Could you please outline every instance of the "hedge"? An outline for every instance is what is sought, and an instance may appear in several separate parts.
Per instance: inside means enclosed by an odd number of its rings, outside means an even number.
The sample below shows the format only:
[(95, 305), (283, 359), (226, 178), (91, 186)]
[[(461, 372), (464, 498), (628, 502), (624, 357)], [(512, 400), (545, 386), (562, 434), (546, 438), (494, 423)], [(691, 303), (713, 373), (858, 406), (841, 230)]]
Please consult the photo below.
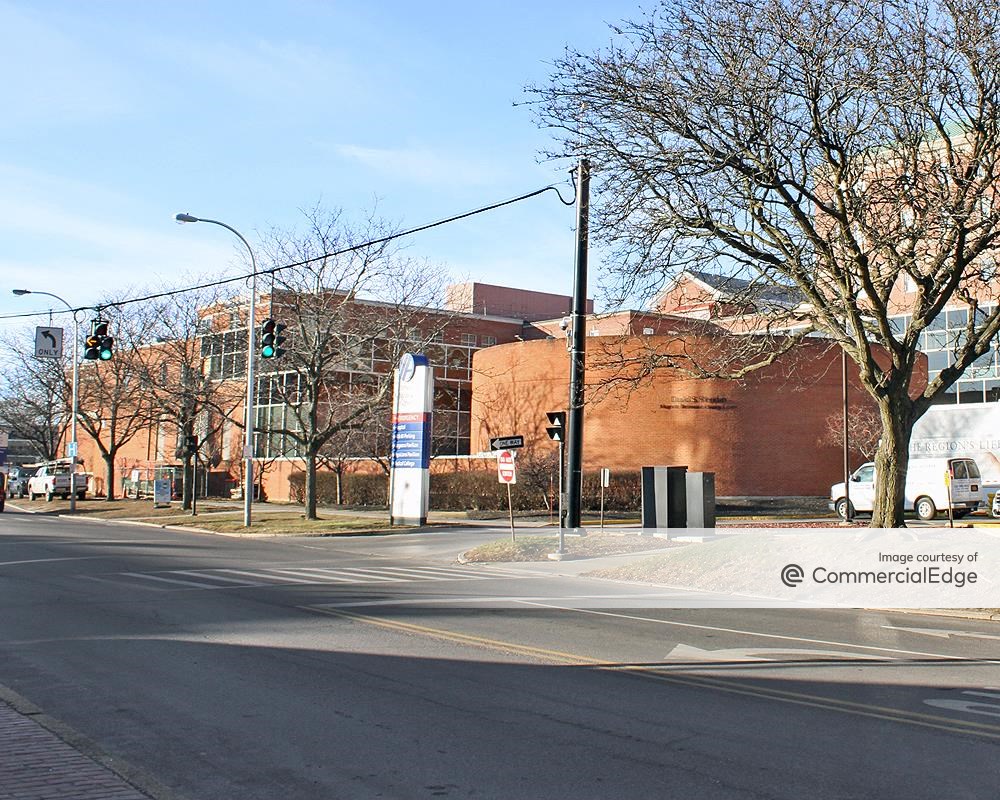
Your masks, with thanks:
[[(507, 509), (507, 488), (499, 483), (496, 472), (484, 471), (432, 474), (430, 485), (430, 509), (440, 511), (498, 511)], [(381, 474), (347, 474), (343, 476), (344, 505), (384, 507), (388, 505), (388, 478)], [(605, 488), (605, 510), (610, 511), (636, 512), (641, 508), (641, 472), (635, 470), (612, 473), (609, 487)], [(515, 511), (547, 511), (543, 491), (538, 487), (530, 487), (522, 483), (512, 487), (511, 496)], [(600, 473), (584, 473), (582, 499), (583, 510), (597, 511), (600, 507)], [(317, 473), (317, 501), (319, 505), (336, 505), (336, 475), (326, 471)], [(290, 477), (290, 495), (293, 502), (304, 502), (305, 472), (294, 472)]]

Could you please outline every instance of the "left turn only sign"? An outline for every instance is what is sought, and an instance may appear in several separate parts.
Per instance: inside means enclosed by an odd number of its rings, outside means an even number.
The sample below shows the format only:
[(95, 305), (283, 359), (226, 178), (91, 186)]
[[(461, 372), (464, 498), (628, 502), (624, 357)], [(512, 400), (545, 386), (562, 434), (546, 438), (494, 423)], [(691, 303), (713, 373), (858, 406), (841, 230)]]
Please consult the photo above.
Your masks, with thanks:
[(63, 328), (45, 327), (36, 327), (35, 344), (35, 358), (62, 358), (63, 350)]
[(510, 450), (503, 450), (498, 452), (497, 457), (498, 479), (500, 484), (516, 484), (516, 469), (514, 452)]

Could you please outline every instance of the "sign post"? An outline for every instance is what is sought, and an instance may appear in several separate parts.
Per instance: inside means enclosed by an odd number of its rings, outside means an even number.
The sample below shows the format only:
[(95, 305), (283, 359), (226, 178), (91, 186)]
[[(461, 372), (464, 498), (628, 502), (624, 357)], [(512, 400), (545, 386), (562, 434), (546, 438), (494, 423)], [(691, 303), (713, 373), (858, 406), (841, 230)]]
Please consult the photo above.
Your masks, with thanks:
[(506, 484), (508, 501), (510, 526), (512, 541), (516, 541), (512, 505), (511, 491), (510, 486), (516, 483), (516, 468), (514, 451), (510, 450), (500, 450), (497, 455), (498, 481), (502, 484)]
[(605, 487), (606, 488), (610, 485), (610, 468), (602, 468), (601, 471), (600, 513), (600, 526), (603, 531), (604, 528)]
[(947, 491), (949, 528), (954, 528), (953, 506), (952, 499), (952, 477), (950, 467), (945, 470), (944, 479)]

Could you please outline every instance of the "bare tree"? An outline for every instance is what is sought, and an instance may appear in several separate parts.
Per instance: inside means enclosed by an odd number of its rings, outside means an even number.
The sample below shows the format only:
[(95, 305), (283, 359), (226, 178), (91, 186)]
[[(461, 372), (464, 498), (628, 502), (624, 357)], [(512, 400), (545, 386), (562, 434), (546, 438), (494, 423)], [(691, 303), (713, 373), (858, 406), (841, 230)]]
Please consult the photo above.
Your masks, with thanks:
[[(996, 274), (1000, 220), (1000, 11), (994, 5), (958, 0), (889, 0), (879, 3), (820, 0), (802, 4), (776, 0), (665, 0), (646, 18), (615, 28), (617, 44), (595, 55), (570, 51), (557, 63), (551, 84), (535, 89), (540, 117), (564, 142), (553, 156), (586, 154), (594, 161), (597, 202), (593, 231), (617, 252), (610, 280), (620, 297), (656, 292), (685, 267), (742, 280), (740, 312), (755, 315), (754, 333), (730, 364), (743, 372), (769, 362), (805, 335), (818, 331), (843, 348), (859, 367), (861, 382), (878, 407), (883, 435), (876, 457), (878, 482), (872, 526), (902, 526), (904, 485), (912, 425), (989, 346), (1000, 327)], [(967, 308), (967, 324), (952, 343), (951, 363), (923, 385), (921, 333), (954, 302)]]
[[(848, 425), (848, 438), (849, 446), (866, 460), (870, 460), (875, 457), (882, 432), (881, 420), (877, 408), (870, 406), (850, 409)], [(826, 430), (816, 443), (825, 446), (842, 446), (844, 434), (844, 418), (843, 409), (826, 417)]]
[(105, 464), (105, 496), (108, 501), (115, 500), (116, 460), (120, 451), (139, 434), (147, 430), (153, 418), (154, 405), (145, 380), (146, 366), (141, 354), (144, 331), (143, 319), (130, 313), (115, 315), (110, 331), (115, 341), (112, 359), (106, 360), (84, 360), (79, 367), (78, 424), (95, 442)]
[(439, 310), (445, 280), (441, 270), (401, 254), (393, 241), (361, 247), (366, 242), (386, 239), (392, 229), (372, 217), (359, 227), (348, 224), (340, 212), (328, 212), (318, 207), (306, 214), (307, 228), (302, 232), (272, 230), (261, 247), (265, 260), (276, 266), (299, 265), (276, 272), (270, 300), (270, 316), (287, 325), (284, 356), (262, 361), (257, 404), (258, 444), (305, 461), (305, 517), (316, 519), (316, 470), (322, 452), (324, 459), (348, 453), (329, 449), (338, 441), (351, 444), (354, 438), (344, 434), (368, 431), (387, 425), (387, 400), (391, 394), (393, 369), (403, 351), (421, 349), (441, 333), (449, 317)]
[(235, 413), (242, 404), (246, 366), (246, 330), (245, 305), (215, 294), (189, 292), (168, 296), (148, 303), (142, 311), (142, 325), (147, 343), (135, 351), (143, 373), (141, 384), (152, 402), (152, 419), (173, 431), (175, 447), (171, 455), (182, 461), (185, 476), (182, 508), (191, 509), (194, 486), (193, 454), (186, 446), (187, 437), (197, 436), (200, 443), (213, 441), (221, 436), (228, 419), (236, 429), (245, 427)]
[(71, 404), (71, 365), (68, 356), (61, 359), (35, 359), (30, 331), (21, 331), (6, 336), (2, 343), (10, 358), (0, 376), (0, 425), (31, 443), (42, 460), (53, 460), (59, 457), (59, 445), (64, 431), (68, 428)]

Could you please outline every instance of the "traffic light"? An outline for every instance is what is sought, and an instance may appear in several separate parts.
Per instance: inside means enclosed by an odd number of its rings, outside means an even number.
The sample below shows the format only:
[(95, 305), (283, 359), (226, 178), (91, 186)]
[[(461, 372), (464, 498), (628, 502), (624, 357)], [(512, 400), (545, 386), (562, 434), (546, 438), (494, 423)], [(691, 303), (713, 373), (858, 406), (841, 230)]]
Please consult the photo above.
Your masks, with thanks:
[(285, 341), (285, 337), (281, 335), (282, 331), (286, 329), (286, 325), (277, 322), (272, 318), (268, 318), (262, 323), (261, 338), (261, 357), (267, 359), (281, 357), (285, 351), (279, 346)]
[(113, 357), (114, 338), (109, 335), (109, 322), (101, 319), (94, 319), (91, 323), (91, 330), (85, 341), (84, 359), (108, 361)]
[(188, 453), (192, 455), (196, 454), (199, 446), (199, 440), (197, 435), (189, 435), (185, 437), (185, 446)]
[(566, 421), (566, 412), (562, 411), (555, 411), (553, 412), (547, 412), (549, 427), (546, 428), (546, 432), (550, 439), (559, 442), (565, 441)]

